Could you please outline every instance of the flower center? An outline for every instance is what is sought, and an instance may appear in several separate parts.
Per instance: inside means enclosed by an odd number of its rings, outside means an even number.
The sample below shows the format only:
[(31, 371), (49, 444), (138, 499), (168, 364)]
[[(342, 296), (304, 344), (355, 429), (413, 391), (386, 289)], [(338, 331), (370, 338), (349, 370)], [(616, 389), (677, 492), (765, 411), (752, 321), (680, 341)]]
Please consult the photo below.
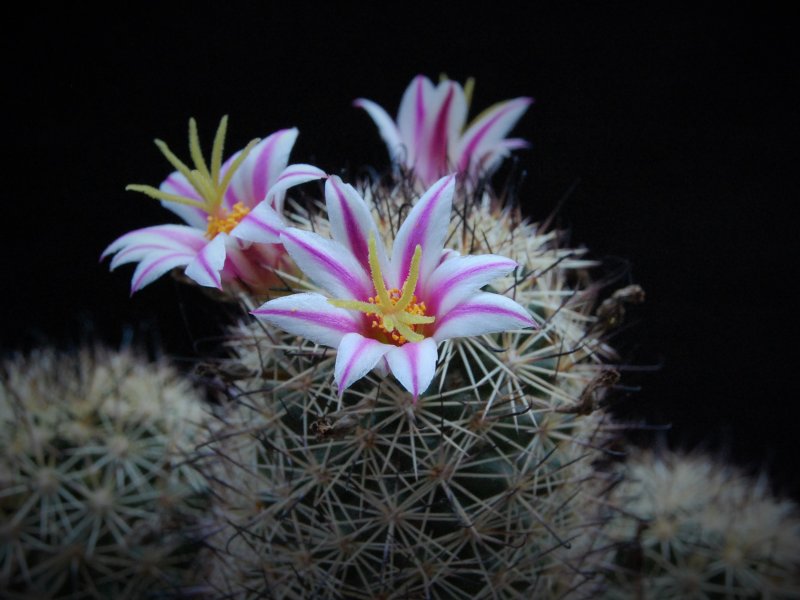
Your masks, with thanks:
[(222, 216), (209, 215), (207, 218), (208, 223), (206, 235), (207, 239), (213, 239), (218, 233), (228, 233), (239, 224), (240, 221), (250, 212), (250, 208), (246, 206), (241, 202), (237, 202), (232, 208), (230, 212), (226, 212), (224, 209), (220, 209), (217, 214)]
[(401, 289), (394, 288), (390, 290), (386, 289), (377, 253), (377, 247), (374, 233), (371, 233), (368, 246), (369, 250), (369, 263), (376, 296), (368, 298), (367, 302), (352, 300), (329, 299), (334, 306), (363, 312), (369, 315), (372, 329), (388, 337), (397, 345), (402, 345), (409, 341), (418, 342), (426, 337), (419, 331), (422, 325), (433, 323), (436, 317), (426, 315), (426, 307), (424, 302), (419, 302), (414, 294), (419, 275), (421, 252), (421, 246), (417, 244), (411, 263), (408, 275)]
[[(208, 214), (209, 223), (208, 236), (212, 229), (212, 222), (225, 221), (228, 217), (218, 217), (225, 194), (234, 174), (260, 139), (253, 139), (230, 163), (225, 173), (222, 173), (222, 158), (227, 125), (227, 115), (221, 121), (216, 133), (212, 148), (210, 166), (204, 159), (200, 145), (196, 122), (191, 118), (189, 122), (189, 151), (195, 168), (190, 168), (179, 159), (162, 140), (155, 141), (158, 148), (175, 169), (183, 175), (192, 187), (197, 197), (165, 192), (149, 185), (134, 184), (126, 186), (126, 190), (137, 191), (155, 199), (186, 205), (198, 208)], [(238, 221), (229, 228), (219, 230), (228, 232)], [(237, 212), (235, 206), (231, 216)]]
[[(377, 314), (369, 314), (372, 328), (377, 329), (388, 336), (398, 345), (402, 345), (408, 341), (407, 337), (400, 333), (396, 332), (396, 325), (394, 330), (388, 330), (384, 324), (384, 319)], [(416, 296), (412, 295), (411, 300), (404, 312), (408, 315), (415, 315), (424, 317), (432, 321), (435, 317), (426, 317), (426, 306), (424, 302), (419, 302)], [(402, 290), (395, 288), (387, 291), (390, 302), (395, 308), (402, 298)], [(425, 338), (419, 332), (421, 325), (412, 322), (408, 324), (409, 329), (421, 339)], [(378, 305), (380, 300), (377, 296), (367, 299), (370, 304)], [(405, 320), (409, 319), (401, 316)]]

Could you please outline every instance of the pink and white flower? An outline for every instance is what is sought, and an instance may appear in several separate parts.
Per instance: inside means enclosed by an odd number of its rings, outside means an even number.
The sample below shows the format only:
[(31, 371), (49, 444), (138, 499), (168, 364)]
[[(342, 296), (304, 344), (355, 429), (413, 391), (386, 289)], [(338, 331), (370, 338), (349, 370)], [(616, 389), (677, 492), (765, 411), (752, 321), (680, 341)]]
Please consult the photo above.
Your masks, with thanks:
[(326, 175), (311, 165), (286, 165), (298, 133), (296, 128), (280, 130), (261, 141), (254, 140), (223, 163), (222, 156), (227, 120), (224, 116), (217, 131), (209, 163), (202, 157), (195, 121), (190, 119), (189, 144), (194, 168), (189, 167), (178, 159), (163, 142), (157, 140), (156, 144), (176, 170), (157, 188), (144, 185), (130, 185), (127, 189), (141, 192), (158, 200), (185, 221), (186, 225), (168, 224), (142, 228), (123, 235), (106, 248), (100, 259), (113, 254), (110, 269), (132, 262), (138, 263), (132, 278), (131, 294), (137, 291), (176, 267), (185, 267), (185, 274), (200, 285), (221, 289), (223, 283), (240, 282), (257, 292), (265, 292), (278, 282), (272, 270), (285, 267), (289, 259), (280, 244), (280, 231), (286, 226), (281, 216), (285, 191), (290, 187)]
[(419, 75), (410, 84), (402, 97), (396, 123), (377, 103), (364, 99), (357, 99), (354, 104), (366, 110), (377, 126), (393, 160), (412, 170), (415, 175), (426, 187), (448, 173), (455, 172), (466, 175), (467, 183), (475, 183), (481, 176), (491, 173), (511, 150), (529, 146), (525, 140), (504, 138), (534, 100), (525, 96), (498, 103), (482, 112), (469, 126), (465, 126), (473, 85), (472, 80), (467, 81), (466, 90), (458, 83), (444, 78), (436, 87), (427, 77)]
[(334, 375), (340, 393), (374, 368), (389, 369), (415, 399), (428, 388), (435, 374), (439, 344), (447, 339), (536, 326), (528, 312), (510, 297), (480, 290), (484, 285), (516, 268), (513, 260), (497, 255), (460, 255), (444, 250), (456, 177), (452, 175), (436, 181), (411, 210), (396, 235), (391, 252), (387, 253), (367, 204), (354, 188), (333, 175), (326, 182), (326, 201), (333, 239), (327, 239), (315, 233), (287, 227), (281, 234), (282, 243), (299, 268), (326, 293), (299, 293), (268, 301), (253, 312), (255, 316), (289, 332), (337, 349)]

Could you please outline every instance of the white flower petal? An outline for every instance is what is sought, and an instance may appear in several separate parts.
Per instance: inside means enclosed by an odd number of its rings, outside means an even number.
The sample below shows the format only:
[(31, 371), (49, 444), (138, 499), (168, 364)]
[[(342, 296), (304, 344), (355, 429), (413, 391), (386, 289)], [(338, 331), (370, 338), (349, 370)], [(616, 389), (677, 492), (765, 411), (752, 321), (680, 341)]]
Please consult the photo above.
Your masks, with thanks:
[(530, 148), (530, 143), (525, 140), (514, 138), (510, 138), (502, 140), (494, 145), (480, 156), (478, 160), (472, 163), (470, 170), (472, 173), (485, 175), (493, 172), (504, 158), (510, 155), (512, 150)]
[[(454, 154), (459, 172), (469, 171), (473, 175), (478, 175), (475, 169), (485, 155), (494, 151), (499, 144), (524, 113), (533, 101), (531, 98), (522, 97), (499, 103), (488, 109), (474, 121), (462, 137)], [(485, 169), (492, 165), (483, 165)]]
[(441, 179), (434, 184), (430, 188), (414, 206), (401, 226), (395, 239), (391, 258), (394, 286), (401, 287), (409, 272), (411, 261), (417, 245), (421, 245), (422, 251), (419, 275), (421, 281), (425, 281), (433, 271), (440, 260), (448, 228), (455, 185), (455, 177), (451, 175)]
[(127, 233), (116, 240), (104, 251), (101, 260), (114, 253), (110, 266), (112, 270), (121, 265), (133, 262), (139, 263), (132, 276), (131, 294), (139, 290), (175, 267), (189, 264), (205, 246), (207, 241), (201, 232), (191, 227), (180, 225), (164, 225), (145, 228)]
[(240, 221), (238, 225), (231, 230), (230, 235), (236, 238), (251, 242), (275, 244), (280, 242), (280, 232), (287, 227), (282, 218), (266, 201), (262, 201)]
[(432, 338), (427, 338), (419, 342), (407, 342), (401, 346), (392, 348), (385, 356), (391, 371), (405, 389), (411, 393), (415, 399), (427, 390), (433, 378), (438, 357), (436, 341)]
[(317, 234), (293, 228), (288, 228), (281, 233), (281, 239), (287, 251), (298, 266), (308, 277), (325, 290), (335, 299), (352, 299), (364, 301), (375, 293), (371, 278), (347, 248), (334, 241), (323, 238)]
[[(161, 184), (158, 188), (163, 192), (177, 195), (202, 202), (204, 201), (185, 177), (180, 172), (176, 171), (168, 176)], [(195, 207), (173, 202), (161, 201), (161, 205), (165, 208), (176, 214), (191, 226), (205, 231), (207, 224), (207, 214), (202, 210)]]
[(500, 331), (513, 330), (536, 326), (535, 322), (524, 308), (512, 299), (502, 295), (494, 293), (479, 292), (465, 300), (440, 317), (434, 322), (435, 331), (433, 337), (438, 343), (451, 338), (473, 336)]
[(461, 85), (446, 79), (438, 85), (427, 102), (426, 113), (428, 117), (421, 145), (417, 147), (416, 157), (413, 166), (415, 173), (426, 186), (455, 170), (455, 165), (449, 162), (449, 147), (457, 142), (457, 136), (463, 126), (466, 108), (466, 102)]
[(498, 277), (505, 275), (516, 267), (516, 262), (508, 258), (496, 255), (479, 255), (456, 256), (441, 263), (424, 283), (421, 295), (425, 300), (429, 314), (440, 316), (444, 315), (456, 305)]
[(258, 143), (250, 152), (233, 176), (225, 197), (228, 207), (232, 206), (237, 202), (241, 202), (249, 208), (253, 208), (265, 198), (269, 190), (276, 182), (281, 172), (286, 168), (291, 151), (298, 135), (298, 130), (293, 128), (277, 131)]
[(255, 316), (293, 334), (305, 337), (318, 344), (336, 348), (346, 334), (360, 331), (363, 326), (363, 319), (347, 310), (336, 307), (329, 303), (326, 297), (315, 293), (298, 293), (268, 301), (251, 313)]
[(463, 87), (458, 82), (452, 81), (454, 96), (450, 105), (450, 114), (447, 122), (448, 124), (448, 156), (450, 163), (454, 171), (455, 163), (452, 159), (452, 152), (456, 147), (466, 124), (468, 109), (468, 105)]
[(283, 214), (283, 207), (286, 191), (290, 188), (314, 180), (327, 178), (327, 174), (317, 167), (307, 164), (294, 164), (288, 166), (282, 171), (268, 191), (264, 200), (270, 204), (279, 214)]
[(353, 383), (363, 377), (378, 364), (386, 353), (392, 350), (394, 346), (382, 343), (374, 339), (367, 338), (358, 333), (354, 332), (345, 334), (338, 346), (335, 368), (335, 379), (338, 385), (340, 395)]
[(419, 155), (419, 150), (425, 142), (427, 124), (430, 119), (430, 108), (435, 91), (430, 79), (418, 74), (407, 88), (402, 98), (398, 114), (397, 125), (402, 140), (406, 145), (406, 151), (405, 164), (410, 167), (414, 166)]
[(344, 184), (338, 176), (330, 176), (325, 185), (326, 203), (332, 236), (336, 241), (348, 249), (360, 263), (366, 272), (370, 272), (368, 253), (368, 242), (371, 233), (375, 235), (379, 257), (383, 270), (387, 263), (385, 249), (381, 241), (381, 236), (367, 205), (358, 192), (350, 184)]
[(179, 251), (160, 251), (151, 253), (144, 257), (139, 263), (133, 274), (131, 286), (131, 294), (135, 293), (164, 274), (176, 267), (185, 265), (191, 262), (195, 258), (196, 254)]
[(200, 251), (192, 262), (186, 267), (185, 274), (202, 286), (221, 288), (221, 277), (220, 273), (224, 267), (226, 255), (226, 249), (225, 247), (228, 236), (225, 234), (218, 234)]
[(399, 131), (393, 120), (382, 107), (369, 100), (359, 98), (354, 101), (354, 106), (364, 109), (375, 123), (379, 130), (380, 135), (386, 144), (391, 158), (394, 162), (405, 158), (406, 150)]
[(204, 247), (207, 241), (203, 233), (191, 227), (180, 225), (162, 225), (143, 228), (127, 233), (116, 240), (106, 248), (101, 256), (101, 260), (110, 255), (115, 254), (110, 266), (112, 270), (123, 264), (140, 261), (153, 252), (172, 251), (182, 251), (194, 255)]

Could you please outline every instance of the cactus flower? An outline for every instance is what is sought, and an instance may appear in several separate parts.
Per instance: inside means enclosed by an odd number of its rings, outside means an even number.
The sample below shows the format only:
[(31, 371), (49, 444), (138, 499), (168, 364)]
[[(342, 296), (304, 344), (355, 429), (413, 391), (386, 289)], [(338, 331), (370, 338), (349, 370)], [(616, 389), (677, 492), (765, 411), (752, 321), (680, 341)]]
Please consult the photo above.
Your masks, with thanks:
[(469, 126), (465, 126), (474, 80), (469, 80), (463, 89), (459, 83), (444, 78), (436, 87), (427, 77), (419, 75), (408, 86), (401, 101), (396, 123), (377, 103), (364, 99), (357, 99), (354, 104), (366, 110), (377, 126), (393, 160), (412, 170), (417, 178), (427, 187), (442, 176), (455, 171), (466, 176), (466, 181), (473, 183), (481, 176), (492, 172), (511, 150), (528, 146), (524, 140), (504, 138), (533, 101), (529, 97), (521, 97), (498, 103), (484, 111)]
[(157, 188), (145, 185), (129, 185), (127, 189), (140, 192), (161, 201), (163, 206), (183, 219), (187, 225), (168, 224), (142, 228), (123, 235), (106, 248), (101, 258), (114, 254), (111, 269), (130, 262), (139, 263), (132, 278), (131, 293), (136, 292), (175, 267), (185, 267), (185, 274), (200, 285), (221, 289), (223, 282), (239, 281), (255, 291), (265, 291), (277, 282), (271, 269), (283, 266), (287, 254), (279, 244), (279, 232), (285, 226), (281, 216), (284, 192), (290, 187), (325, 175), (322, 171), (308, 165), (287, 165), (289, 155), (298, 133), (297, 129), (281, 130), (260, 141), (256, 139), (223, 163), (222, 156), (228, 117), (223, 117), (216, 134), (209, 165), (202, 156), (195, 120), (189, 120), (189, 145), (193, 169), (180, 161), (161, 140), (155, 143), (176, 170)]
[(317, 293), (299, 293), (272, 300), (252, 312), (255, 316), (291, 333), (337, 349), (334, 374), (340, 393), (375, 368), (391, 371), (415, 400), (428, 388), (434, 376), (438, 356), (437, 345), (446, 339), (535, 326), (533, 319), (523, 307), (505, 295), (480, 291), (485, 284), (513, 270), (517, 264), (511, 259), (495, 255), (459, 256), (444, 250), (456, 177), (451, 175), (438, 180), (413, 207), (397, 233), (390, 254), (386, 251), (368, 206), (355, 189), (334, 176), (326, 181), (326, 201), (333, 240), (294, 228), (285, 228), (280, 235), (285, 248), (302, 271), (329, 295)]

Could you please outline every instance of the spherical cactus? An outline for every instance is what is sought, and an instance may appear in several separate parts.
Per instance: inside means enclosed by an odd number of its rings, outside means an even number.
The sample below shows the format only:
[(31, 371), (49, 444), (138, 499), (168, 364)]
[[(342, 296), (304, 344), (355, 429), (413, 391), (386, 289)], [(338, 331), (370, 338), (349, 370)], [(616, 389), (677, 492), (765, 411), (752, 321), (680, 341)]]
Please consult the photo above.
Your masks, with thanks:
[(694, 598), (713, 599), (800, 598), (800, 512), (793, 502), (776, 498), (771, 494), (765, 478), (755, 479), (701, 454), (688, 455), (634, 450), (624, 467), (624, 480), (615, 490), (608, 505), (616, 515), (603, 530), (606, 540), (605, 546), (614, 550), (602, 556), (597, 568), (608, 573), (604, 598)]
[[(516, 271), (491, 283), (494, 292), (516, 300), (534, 316), (538, 327), (450, 339), (440, 344), (433, 382), (418, 400), (393, 376), (373, 370), (340, 394), (334, 379), (337, 352), (263, 322), (242, 324), (231, 332), (232, 359), (219, 369), (234, 401), (213, 444), (207, 467), (217, 501), (215, 533), (208, 539), (206, 587), (213, 598), (507, 598), (555, 597), (578, 592), (595, 574), (584, 564), (591, 544), (578, 543), (597, 512), (585, 508), (601, 500), (605, 486), (590, 465), (603, 457), (613, 426), (598, 407), (616, 375), (602, 364), (612, 353), (602, 338), (606, 326), (594, 312), (599, 287), (589, 279), (584, 251), (566, 248), (559, 232), (541, 230), (488, 191), (481, 194), (458, 188), (445, 252), (503, 254), (520, 264)], [(403, 184), (365, 186), (360, 190), (384, 239), (393, 240), (414, 196)], [(300, 211), (294, 221), (323, 235), (332, 229), (326, 217)], [(315, 289), (311, 282), (289, 277), (286, 283), (296, 289)]]
[(207, 412), (195, 388), (163, 362), (149, 363), (131, 353), (94, 349), (67, 354), (46, 349), (7, 360), (0, 367), (0, 541), (0, 590), (4, 598), (139, 598), (158, 589), (166, 596), (183, 587), (182, 573), (191, 555), (190, 541), (196, 533), (198, 511), (207, 493), (204, 479), (187, 459), (193, 455)]

